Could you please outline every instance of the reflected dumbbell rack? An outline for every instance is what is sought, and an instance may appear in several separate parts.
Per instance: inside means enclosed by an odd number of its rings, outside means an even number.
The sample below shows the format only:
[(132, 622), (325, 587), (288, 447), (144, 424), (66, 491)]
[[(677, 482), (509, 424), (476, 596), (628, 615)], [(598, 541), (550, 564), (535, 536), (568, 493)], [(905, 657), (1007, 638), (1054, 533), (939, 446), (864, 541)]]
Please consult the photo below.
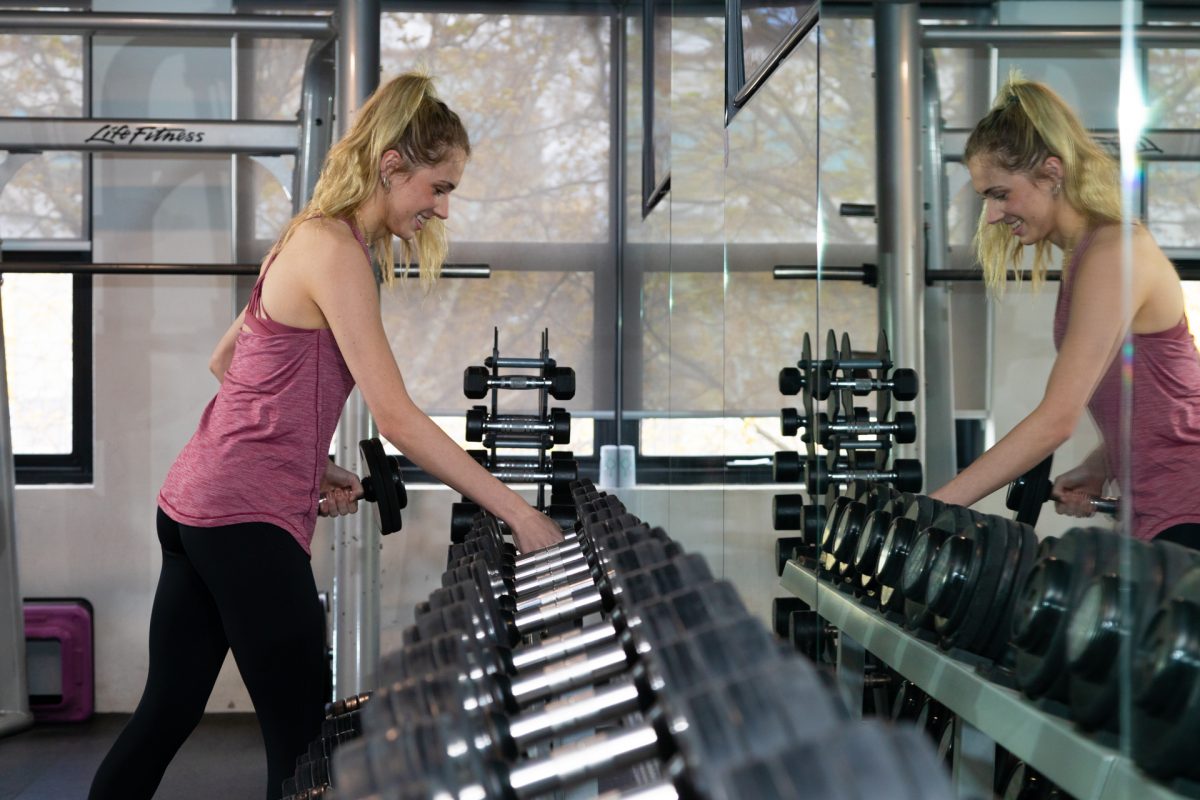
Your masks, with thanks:
[[(1057, 785), (1065, 798), (1200, 797), (1195, 731), (1200, 730), (1199, 639), (1188, 633), (1200, 617), (1200, 556), (1175, 544), (1133, 541), (1101, 528), (1078, 528), (1041, 540), (1020, 520), (979, 513), (880, 485), (853, 483), (820, 507), (827, 520), (815, 543), (779, 553), (782, 584), (796, 596), (777, 600), (776, 629), (799, 649), (837, 663), (839, 682), (848, 696), (863, 692), (863, 665), (875, 656), (949, 709), (958, 720), (952, 743), (959, 788), (982, 795), (994, 780), (1016, 787)], [(1025, 767), (1009, 776), (994, 758), (997, 743)], [(1130, 708), (1123, 728), (1120, 708)]]
[[(561, 366), (550, 356), (548, 329), (542, 330), (540, 353), (535, 357), (501, 356), (498, 331), (495, 327), (492, 352), (481, 365), (468, 366), (464, 371), (464, 395), (470, 399), (488, 399), (488, 405), (475, 405), (466, 412), (466, 440), (483, 444), (484, 448), (467, 451), (495, 477), (504, 482), (537, 484), (535, 506), (566, 524), (571, 513), (565, 488), (578, 477), (578, 463), (570, 451), (552, 450), (558, 445), (569, 444), (571, 416), (564, 408), (550, 408), (550, 398), (565, 402), (575, 395), (575, 374), (573, 368)], [(536, 414), (501, 414), (499, 394), (503, 391), (531, 391), (537, 393)], [(464, 498), (452, 511), (452, 542), (460, 538), (479, 509)]]
[[(781, 531), (800, 531), (796, 535), (781, 537), (776, 544), (780, 568), (796, 547), (804, 548), (813, 556), (830, 508), (841, 487), (859, 481), (888, 482), (901, 492), (921, 491), (924, 471), (916, 459), (892, 459), (894, 445), (915, 442), (917, 434), (915, 416), (909, 411), (893, 411), (893, 401), (912, 401), (917, 395), (920, 380), (913, 370), (894, 366), (885, 332), (880, 331), (874, 352), (862, 353), (854, 351), (847, 333), (839, 338), (832, 329), (826, 334), (824, 358), (815, 358), (809, 334), (803, 337), (801, 356), (794, 367), (785, 367), (779, 374), (779, 390), (786, 395), (802, 395), (802, 410), (786, 407), (780, 412), (783, 436), (801, 435), (804, 451), (778, 451), (774, 458), (774, 479), (781, 483), (804, 481), (811, 502), (806, 504), (802, 494), (780, 494), (773, 499), (774, 528)], [(856, 402), (872, 394), (876, 394), (874, 411)], [(819, 412), (816, 403), (825, 403)], [(824, 503), (814, 501), (824, 496)]]

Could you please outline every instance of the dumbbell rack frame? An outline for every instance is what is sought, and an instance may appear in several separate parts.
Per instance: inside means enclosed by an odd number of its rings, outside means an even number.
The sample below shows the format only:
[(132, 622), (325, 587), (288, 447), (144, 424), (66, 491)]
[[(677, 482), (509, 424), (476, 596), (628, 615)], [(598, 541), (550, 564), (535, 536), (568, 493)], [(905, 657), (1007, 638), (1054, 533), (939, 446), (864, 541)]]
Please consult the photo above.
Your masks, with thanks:
[(991, 797), (997, 743), (1078, 800), (1182, 800), (1187, 797), (1143, 775), (1128, 757), (1077, 730), (1070, 721), (1039, 708), (1016, 689), (1006, 687), (981, 675), (974, 667), (987, 662), (969, 655), (961, 659), (918, 637), (819, 577), (811, 568), (789, 560), (781, 577), (781, 587), (802, 600), (838, 630), (837, 683), (850, 708), (861, 712), (861, 699), (865, 683), (865, 654), (869, 652), (955, 714), (953, 782), (960, 797)]
[[(556, 365), (555, 361), (549, 357), (548, 329), (543, 329), (541, 336), (541, 349), (538, 358), (500, 357), (498, 341), (499, 337), (498, 327), (493, 328), (493, 347), (492, 354), (484, 360), (484, 366), (489, 369), (492, 378), (500, 378), (500, 368), (539, 369), (541, 378), (546, 378), (547, 369)], [(543, 419), (548, 419), (549, 407), (549, 391), (547, 386), (542, 386), (537, 389), (538, 395), (538, 416)], [(489, 390), (489, 412), (492, 419), (498, 417), (498, 394), (500, 389), (493, 385)], [(550, 448), (544, 445), (537, 447), (538, 467), (543, 470), (551, 466), (547, 453)], [(546, 510), (545, 482), (538, 482), (537, 489), (536, 509)], [(494, 443), (488, 450), (488, 464), (494, 464), (498, 461), (497, 448)]]

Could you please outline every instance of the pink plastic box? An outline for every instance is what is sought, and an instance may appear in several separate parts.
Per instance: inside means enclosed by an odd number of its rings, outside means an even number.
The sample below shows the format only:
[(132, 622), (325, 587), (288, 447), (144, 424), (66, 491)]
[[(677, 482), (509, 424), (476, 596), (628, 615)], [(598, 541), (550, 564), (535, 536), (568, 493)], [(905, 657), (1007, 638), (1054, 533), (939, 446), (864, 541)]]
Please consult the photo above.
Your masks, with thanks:
[(94, 676), (92, 606), (86, 599), (25, 599), (23, 606), (26, 641), (57, 641), (61, 648), (61, 696), (30, 696), (30, 709), (37, 722), (71, 722), (88, 720), (94, 711)]

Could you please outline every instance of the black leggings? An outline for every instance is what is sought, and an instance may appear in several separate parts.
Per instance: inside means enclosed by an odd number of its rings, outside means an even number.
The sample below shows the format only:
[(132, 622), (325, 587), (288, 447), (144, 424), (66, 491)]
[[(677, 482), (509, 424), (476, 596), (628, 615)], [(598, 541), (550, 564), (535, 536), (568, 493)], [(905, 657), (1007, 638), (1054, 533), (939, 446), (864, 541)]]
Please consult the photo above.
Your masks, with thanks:
[(325, 651), (325, 621), (308, 557), (288, 532), (268, 523), (250, 523), (211, 528), (196, 528), (177, 524), (159, 509), (156, 523), (164, 559), (151, 613), (148, 680), (137, 709), (100, 766), (92, 784), (89, 800), (152, 798), (171, 759), (200, 720), (226, 654), (231, 648), (261, 726), (268, 763), (266, 798), (281, 798), (283, 781), (294, 773), (296, 758), (319, 736), (328, 679)]
[(1193, 549), (1200, 550), (1200, 523), (1183, 523), (1171, 527), (1163, 531), (1154, 537), (1154, 541), (1169, 541)]

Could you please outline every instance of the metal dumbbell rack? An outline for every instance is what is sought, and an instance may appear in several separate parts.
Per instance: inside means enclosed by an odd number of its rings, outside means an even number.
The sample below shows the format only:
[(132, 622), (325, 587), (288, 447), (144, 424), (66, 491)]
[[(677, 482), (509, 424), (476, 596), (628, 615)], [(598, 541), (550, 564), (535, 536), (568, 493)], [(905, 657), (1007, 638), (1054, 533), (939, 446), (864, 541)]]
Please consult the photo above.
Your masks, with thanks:
[[(537, 484), (536, 508), (547, 510), (546, 486), (564, 486), (563, 482), (554, 480), (560, 464), (550, 453), (555, 444), (569, 444), (570, 413), (549, 407), (549, 399), (560, 377), (570, 376), (570, 391), (554, 391), (558, 399), (570, 399), (574, 392), (573, 371), (559, 366), (549, 353), (548, 328), (541, 333), (541, 352), (536, 358), (500, 356), (498, 328), (494, 328), (493, 353), (485, 359), (483, 367), (489, 371), (486, 383), (489, 400), (487, 416), (477, 421), (479, 426), (497, 432), (481, 435), (487, 452), (483, 464), (496, 478), (506, 482), (528, 482)], [(499, 406), (500, 390), (530, 390), (536, 391), (538, 396), (538, 411), (536, 416), (501, 416)], [(532, 452), (531, 456), (507, 457), (497, 452), (508, 448)], [(501, 370), (538, 370), (536, 376), (503, 372)], [(464, 383), (469, 380), (473, 369), (478, 377), (478, 368), (469, 368)], [(468, 397), (479, 394), (463, 386)]]
[[(823, 496), (855, 480), (891, 482), (903, 491), (919, 491), (923, 480), (920, 462), (909, 459), (891, 460), (892, 444), (913, 442), (917, 434), (913, 413), (893, 410), (893, 399), (904, 401), (915, 399), (919, 379), (913, 370), (894, 367), (886, 335), (880, 331), (875, 353), (859, 354), (854, 352), (847, 333), (840, 340), (832, 329), (827, 334), (823, 359), (814, 358), (811, 338), (805, 333), (797, 366), (782, 369), (778, 378), (781, 394), (802, 396), (802, 412), (794, 408), (781, 409), (781, 428), (784, 436), (801, 435), (804, 451), (780, 451), (774, 456), (774, 478), (780, 484), (804, 480), (810, 499)], [(811, 545), (824, 527), (822, 504), (814, 502), (805, 505), (802, 494), (785, 494), (774, 497), (773, 517), (775, 530), (801, 530), (799, 537), (786, 537), (785, 548), (806, 541)], [(868, 408), (855, 405), (855, 398), (876, 393), (874, 420)], [(825, 403), (823, 412), (817, 412), (817, 402)]]
[[(1115, 633), (1141, 621), (1128, 640), (1140, 642), (1133, 658), (1155, 666), (1164, 686), (1175, 686), (1173, 660), (1185, 662), (1194, 655), (1174, 653), (1170, 609), (1182, 602), (1200, 604), (1200, 558), (1173, 545), (1123, 542), (1097, 529), (1079, 529), (1039, 542), (1024, 523), (949, 506), (935, 508), (929, 499), (852, 484), (849, 493), (832, 498), (827, 529), (814, 553), (797, 551), (780, 561), (781, 585), (795, 597), (778, 600), (776, 630), (793, 628), (793, 641), (814, 655), (836, 664), (837, 683), (850, 709), (859, 708), (870, 679), (869, 660), (878, 660), (947, 709), (954, 718), (943, 745), (953, 753), (953, 780), (961, 796), (991, 796), (999, 769), (997, 745), (1070, 796), (1088, 800), (1200, 797), (1198, 785), (1174, 778), (1169, 786), (1148, 776), (1143, 767), (1166, 771), (1166, 760), (1187, 764), (1194, 725), (1176, 706), (1192, 707), (1192, 700), (1180, 698), (1151, 713), (1134, 708), (1141, 729), (1155, 734), (1134, 742), (1131, 759), (1110, 727), (1116, 726), (1121, 662), (1113, 653)], [(1121, 603), (1118, 579), (1104, 572), (1115, 568), (1143, 590), (1131, 595), (1145, 605), (1137, 618)], [(856, 529), (859, 537), (853, 563), (865, 574), (846, 576), (840, 540)], [(957, 612), (953, 602), (975, 615), (975, 639), (968, 641), (967, 629), (947, 627)], [(884, 551), (879, 553), (877, 515), (891, 514)], [(923, 576), (928, 607), (902, 595), (919, 586)], [(983, 560), (962, 559), (961, 546), (974, 542)], [(888, 561), (900, 557), (904, 578), (884, 568)], [(1154, 575), (1164, 600), (1145, 591)], [(1110, 660), (1078, 661), (1106, 651)], [(875, 566), (874, 585), (864, 572)]]
[[(340, 800), (382, 796), (412, 798), (443, 796), (488, 798), (589, 797), (612, 788), (630, 792), (621, 796), (668, 798), (800, 797), (817, 769), (833, 775), (849, 796), (872, 796), (883, 786), (895, 800), (949, 800), (951, 789), (930, 748), (914, 731), (868, 722), (851, 722), (810, 661), (781, 650), (767, 628), (750, 615), (730, 583), (714, 578), (705, 560), (627, 512), (620, 500), (583, 481), (571, 486), (576, 523), (561, 544), (523, 556), (513, 552), (494, 516), (478, 514), (469, 537), (453, 546), (441, 587), (416, 607), (402, 647), (385, 658), (379, 687), (369, 697), (344, 700), (338, 712), (357, 715), (356, 722), (332, 726), (328, 741), (314, 744), (289, 787), (291, 800), (322, 797), (312, 779), (333, 779), (332, 793)], [(318, 764), (333, 739), (350, 729), (361, 731)], [(863, 751), (873, 754), (868, 764), (854, 763)]]

